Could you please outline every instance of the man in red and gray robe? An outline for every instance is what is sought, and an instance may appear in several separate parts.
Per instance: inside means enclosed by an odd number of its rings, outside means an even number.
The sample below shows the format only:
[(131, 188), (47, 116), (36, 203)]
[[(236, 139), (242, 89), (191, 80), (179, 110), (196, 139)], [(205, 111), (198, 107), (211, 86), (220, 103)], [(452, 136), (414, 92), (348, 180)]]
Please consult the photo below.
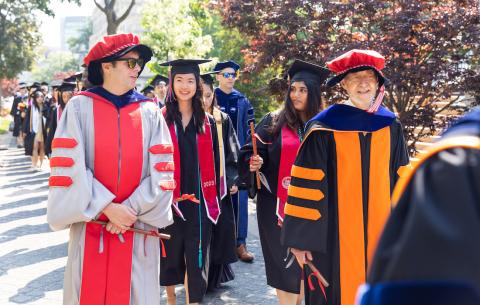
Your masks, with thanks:
[[(136, 81), (144, 66), (153, 57), (150, 47), (139, 44), (139, 38), (132, 34), (120, 34), (105, 37), (92, 48), (84, 59), (88, 72), (88, 79), (95, 87), (77, 94), (70, 100), (59, 122), (52, 145), (51, 172), (47, 214), (48, 222), (53, 230), (70, 229), (68, 256), (64, 282), (64, 305), (137, 305), (160, 304), (159, 276), (160, 245), (158, 238), (133, 232), (127, 229), (133, 228), (154, 232), (172, 223), (171, 207), (173, 184), (173, 148), (167, 125), (157, 106), (149, 99), (134, 90)], [(97, 224), (91, 220), (105, 221), (106, 225)]]

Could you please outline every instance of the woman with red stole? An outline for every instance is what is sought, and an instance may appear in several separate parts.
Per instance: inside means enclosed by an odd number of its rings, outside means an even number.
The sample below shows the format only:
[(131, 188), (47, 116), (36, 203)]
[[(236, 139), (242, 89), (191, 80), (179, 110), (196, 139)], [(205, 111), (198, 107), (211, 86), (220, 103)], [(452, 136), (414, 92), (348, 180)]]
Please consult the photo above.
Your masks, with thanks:
[[(265, 261), (267, 284), (275, 288), (280, 305), (295, 304), (301, 304), (302, 284), (301, 268), (295, 263), (286, 268), (285, 258), (287, 254), (287, 247), (280, 245), (280, 233), (284, 215), (283, 210), (286, 200), (291, 168), (295, 159), (297, 150), (304, 135), (304, 129), (306, 122), (321, 110), (321, 85), (329, 74), (328, 70), (313, 64), (296, 59), (288, 71), (289, 83), (288, 91), (283, 108), (278, 111), (267, 114), (257, 126), (255, 131), (257, 139), (258, 155), (254, 155), (251, 140), (242, 148), (239, 160), (239, 175), (244, 182), (257, 192), (257, 216), (262, 249)], [(257, 190), (256, 182), (253, 175), (257, 170), (261, 171), (262, 181), (261, 189)]]
[(167, 304), (171, 305), (176, 304), (175, 285), (185, 283), (187, 304), (197, 304), (201, 302), (206, 291), (207, 284), (212, 226), (217, 223), (220, 215), (220, 205), (218, 185), (219, 175), (218, 137), (214, 118), (203, 111), (202, 87), (200, 83), (200, 70), (198, 65), (210, 60), (196, 60), (180, 59), (161, 64), (170, 67), (170, 85), (165, 106), (162, 111), (168, 125), (174, 148), (174, 201), (172, 205), (174, 212), (174, 224), (166, 228), (163, 232), (172, 235), (171, 239), (165, 242), (161, 260), (160, 282), (162, 286), (166, 286), (167, 296)]

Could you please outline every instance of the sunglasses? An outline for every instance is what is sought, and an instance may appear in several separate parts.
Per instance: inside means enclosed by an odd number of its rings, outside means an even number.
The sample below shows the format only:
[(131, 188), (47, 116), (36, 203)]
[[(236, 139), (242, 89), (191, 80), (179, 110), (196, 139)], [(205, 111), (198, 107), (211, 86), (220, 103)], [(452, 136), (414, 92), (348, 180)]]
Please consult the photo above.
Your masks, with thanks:
[(142, 68), (144, 64), (144, 62), (143, 58), (119, 58), (121, 59), (116, 59), (112, 61), (123, 61), (127, 62), (127, 66), (131, 69), (133, 69), (135, 68), (137, 64)]
[(226, 72), (222, 73), (223, 77), (229, 79), (227, 78), (231, 78), (235, 79), (237, 77), (237, 73), (235, 72), (231, 73), (233, 72)]

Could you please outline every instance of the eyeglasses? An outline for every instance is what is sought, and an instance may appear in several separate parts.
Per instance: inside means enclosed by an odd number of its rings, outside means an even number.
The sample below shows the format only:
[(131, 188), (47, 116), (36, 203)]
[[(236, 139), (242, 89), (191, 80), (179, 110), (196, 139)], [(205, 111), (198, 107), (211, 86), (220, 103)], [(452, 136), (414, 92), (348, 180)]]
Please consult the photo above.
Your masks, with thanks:
[(235, 79), (237, 77), (237, 73), (235, 72), (231, 73), (233, 72), (226, 72), (222, 73), (223, 77), (229, 79), (227, 78), (231, 78)]
[(119, 58), (112, 61), (126, 61), (128, 66), (130, 69), (134, 69), (136, 67), (137, 63), (141, 69), (142, 68), (144, 64), (144, 62), (143, 58)]

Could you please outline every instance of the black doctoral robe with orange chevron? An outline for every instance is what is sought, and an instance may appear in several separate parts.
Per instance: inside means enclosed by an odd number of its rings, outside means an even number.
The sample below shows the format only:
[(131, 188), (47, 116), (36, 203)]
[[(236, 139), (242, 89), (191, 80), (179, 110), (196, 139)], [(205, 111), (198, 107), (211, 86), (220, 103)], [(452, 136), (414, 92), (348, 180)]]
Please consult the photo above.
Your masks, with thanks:
[[(349, 305), (353, 304), (357, 287), (365, 281), (366, 272), (378, 238), (391, 209), (390, 196), (402, 165), (407, 165), (409, 160), (401, 126), (394, 114), (382, 107), (374, 114), (347, 105), (339, 104), (328, 108), (312, 119), (308, 126), (307, 135), (301, 145), (291, 173), (292, 179), (289, 187), (281, 238), (284, 245), (298, 249), (312, 251), (314, 264), (330, 284), (323, 294), (317, 283), (314, 291), (310, 290), (306, 279), (306, 304), (318, 304)], [(307, 280), (310, 271), (305, 267)]]

